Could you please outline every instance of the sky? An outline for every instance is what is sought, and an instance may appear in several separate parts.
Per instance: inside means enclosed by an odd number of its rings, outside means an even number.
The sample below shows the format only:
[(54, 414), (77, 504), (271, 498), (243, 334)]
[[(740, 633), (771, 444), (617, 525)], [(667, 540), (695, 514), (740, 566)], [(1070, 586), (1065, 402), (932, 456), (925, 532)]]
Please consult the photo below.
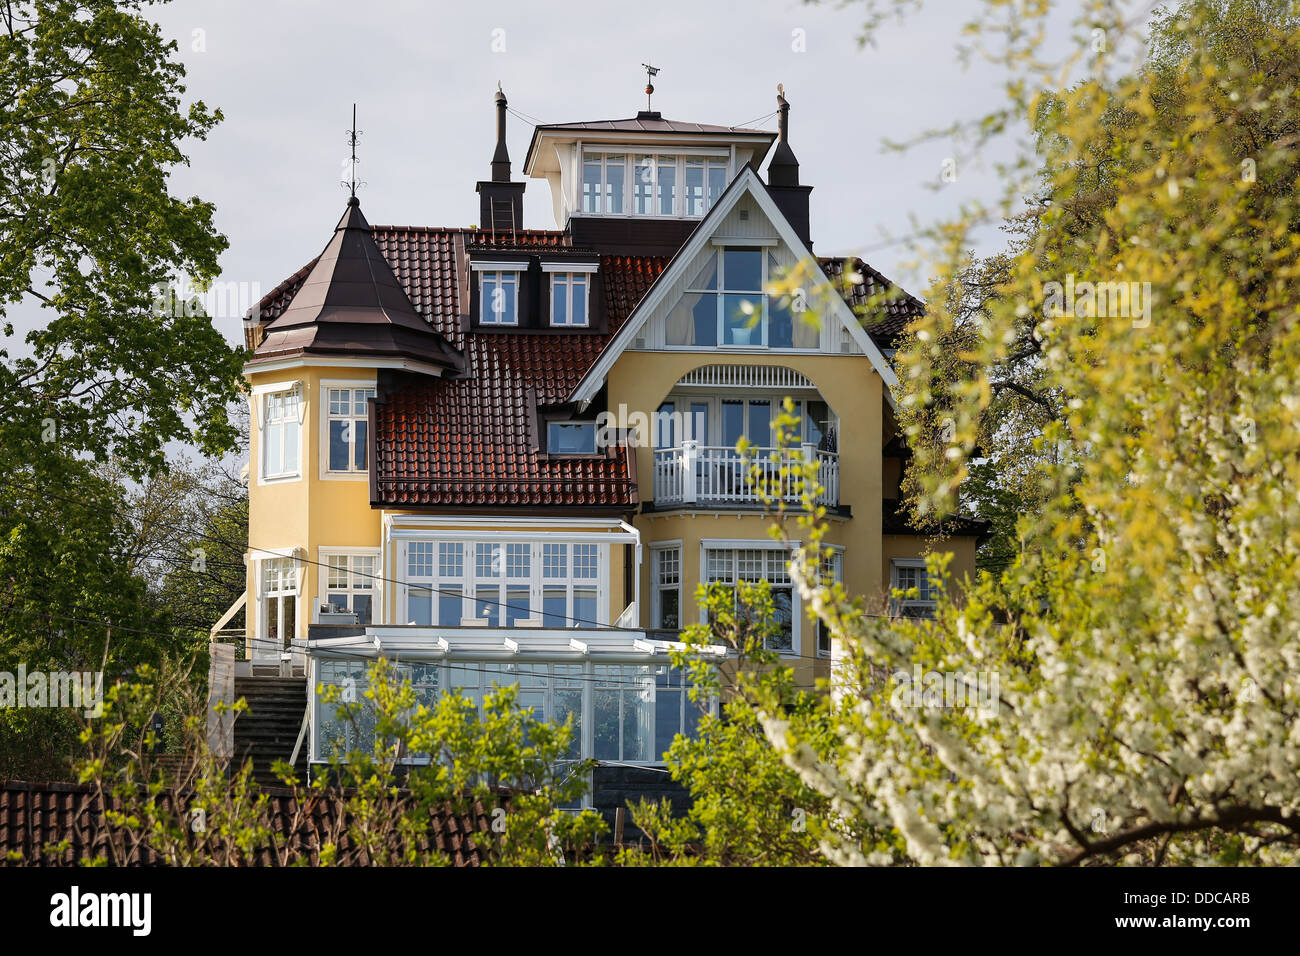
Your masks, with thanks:
[[(960, 25), (973, 7), (965, 0), (942, 0), (881, 31), (874, 47), (857, 44), (865, 6), (754, 0), (739, 3), (669, 0), (629, 5), (572, 1), (451, 4), (382, 0), (308, 3), (289, 0), (180, 0), (151, 10), (187, 68), (187, 96), (223, 110), (224, 120), (205, 141), (188, 144), (191, 165), (173, 176), (174, 191), (215, 202), (217, 226), (231, 242), (222, 259), (222, 281), (250, 283), (266, 292), (320, 253), (344, 207), (348, 192), (342, 187), (352, 104), (357, 103), (361, 208), (372, 224), (466, 226), (478, 222), (477, 180), (488, 178), (495, 133), (493, 97), (499, 81), (513, 111), (547, 123), (626, 117), (645, 107), (643, 62), (660, 67), (653, 104), (666, 118), (736, 126), (773, 113), (778, 82), (791, 102), (791, 142), (812, 192), (812, 236), (819, 255), (862, 252), (877, 269), (914, 289), (921, 281), (902, 266), (908, 250), (890, 238), (955, 213), (961, 202), (997, 196), (998, 184), (988, 163), (960, 168), (956, 182), (941, 181), (942, 161), (953, 151), (939, 142), (901, 154), (882, 149), (883, 139), (901, 140), (999, 104), (998, 75), (989, 67), (962, 68), (953, 53)], [(555, 228), (548, 185), (528, 179), (523, 223), (530, 228)], [(519, 180), (532, 126), (512, 113), (506, 129), (515, 178)], [(238, 316), (217, 316), (217, 324), (233, 341), (239, 338)], [(755, 125), (775, 130), (774, 116)]]

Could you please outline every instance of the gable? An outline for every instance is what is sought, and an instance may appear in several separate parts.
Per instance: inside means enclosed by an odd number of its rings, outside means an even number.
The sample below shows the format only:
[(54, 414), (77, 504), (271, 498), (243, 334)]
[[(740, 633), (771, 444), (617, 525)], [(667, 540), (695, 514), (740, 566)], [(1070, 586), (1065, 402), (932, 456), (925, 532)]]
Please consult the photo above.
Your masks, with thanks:
[[(818, 261), (799, 239), (752, 168), (746, 167), (728, 187), (575, 389), (572, 398), (584, 406), (595, 397), (618, 356), (629, 350), (666, 351), (704, 351), (733, 355), (799, 353), (862, 354), (885, 383), (887, 400), (893, 405), (889, 388), (897, 382), (891, 367), (847, 303), (836, 293)], [(700, 310), (701, 291), (709, 287), (711, 263), (716, 263), (727, 249), (746, 250), (749, 262), (757, 251), (765, 265), (764, 276), (804, 263), (810, 272), (810, 285), (829, 293), (808, 303), (822, 314), (821, 329), (813, 329), (795, 316), (778, 346), (727, 344), (726, 303), (720, 304), (719, 332), (710, 337), (707, 301)], [(722, 283), (734, 289), (733, 283), (723, 278)], [(775, 325), (769, 320), (768, 336)]]

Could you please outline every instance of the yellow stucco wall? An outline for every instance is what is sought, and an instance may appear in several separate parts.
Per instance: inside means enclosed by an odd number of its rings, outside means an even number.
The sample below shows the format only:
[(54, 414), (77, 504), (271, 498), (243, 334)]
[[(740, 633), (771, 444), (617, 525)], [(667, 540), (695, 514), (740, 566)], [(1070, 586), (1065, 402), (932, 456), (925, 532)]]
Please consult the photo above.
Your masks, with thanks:
[[(625, 404), (628, 411), (652, 415), (683, 375), (700, 366), (728, 362), (783, 366), (796, 370), (810, 380), (840, 419), (840, 503), (851, 507), (852, 518), (831, 521), (825, 542), (844, 547), (843, 575), (849, 593), (873, 591), (881, 576), (881, 468), (883, 383), (864, 356), (811, 354), (742, 355), (713, 352), (628, 352), (621, 354), (608, 376), (608, 404), (612, 411)], [(696, 506), (660, 513), (638, 515), (634, 522), (642, 534), (645, 545), (681, 539), (682, 543), (682, 599), (684, 619), (694, 620), (695, 591), (700, 579), (700, 542), (704, 539), (731, 539), (770, 542), (771, 520), (758, 513), (715, 512)], [(653, 450), (647, 441), (635, 451), (642, 501), (653, 501)], [(642, 564), (643, 624), (650, 624), (650, 561)], [(802, 653), (807, 657), (817, 657), (811, 627), (803, 624)], [(798, 539), (799, 529), (792, 522), (788, 534)]]

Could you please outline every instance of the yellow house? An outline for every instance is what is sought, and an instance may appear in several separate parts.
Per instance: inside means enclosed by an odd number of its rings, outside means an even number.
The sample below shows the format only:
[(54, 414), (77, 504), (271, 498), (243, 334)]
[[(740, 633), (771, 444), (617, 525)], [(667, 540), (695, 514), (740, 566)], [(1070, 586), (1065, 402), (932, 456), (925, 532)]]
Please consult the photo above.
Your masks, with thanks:
[[(354, 196), (322, 254), (264, 298), (249, 334), (252, 417), (246, 667), (308, 674), (310, 685), (364, 681), (364, 664), (379, 653), (400, 660), (420, 688), (482, 695), (496, 682), (517, 681), (523, 702), (549, 719), (578, 718), (575, 753), (626, 768), (655, 764), (676, 732), (690, 732), (697, 715), (667, 657), (674, 631), (700, 617), (693, 598), (699, 583), (767, 579), (776, 596), (782, 624), (773, 643), (808, 685), (828, 673), (830, 645), (791, 587), (786, 546), (776, 543), (736, 442), (770, 449), (778, 406), (789, 396), (802, 423), (795, 455), (815, 463), (829, 517), (834, 569), (849, 590), (886, 609), (891, 588), (918, 586), (917, 613), (931, 596), (922, 561), (927, 545), (897, 514), (898, 482), (906, 455), (892, 415), (890, 348), (920, 305), (906, 294), (865, 315), (860, 304), (892, 286), (861, 260), (812, 256), (809, 199), (788, 139), (788, 104), (781, 97), (779, 132), (675, 122), (647, 110), (628, 120), (536, 126), (524, 165), (526, 175), (550, 185), (556, 229), (522, 229), (523, 182), (512, 182), (505, 138), (505, 96), (497, 93), (497, 144), (490, 179), (479, 183), (481, 224), (465, 229), (369, 226)], [(816, 304), (820, 325), (803, 322), (792, 297), (768, 294), (769, 283), (801, 262), (824, 295)], [(947, 540), (957, 574), (972, 570), (981, 523), (967, 520)], [(324, 759), (337, 728), (317, 707), (309, 740), (312, 760)]]

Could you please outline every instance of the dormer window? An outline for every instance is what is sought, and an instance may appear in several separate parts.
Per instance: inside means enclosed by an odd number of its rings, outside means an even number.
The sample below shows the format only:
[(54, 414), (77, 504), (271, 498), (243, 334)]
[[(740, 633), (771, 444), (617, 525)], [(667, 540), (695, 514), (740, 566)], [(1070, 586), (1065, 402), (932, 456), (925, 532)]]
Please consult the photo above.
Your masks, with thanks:
[(486, 326), (515, 326), (519, 324), (519, 296), (520, 274), (527, 269), (526, 263), (474, 263), (473, 268), (479, 275), (479, 323)]
[(552, 455), (593, 455), (597, 453), (596, 423), (592, 422), (574, 422), (549, 422), (547, 433), (547, 452)]
[(564, 263), (542, 263), (543, 272), (549, 276), (551, 292), (550, 297), (550, 326), (558, 328), (584, 328), (590, 325), (590, 294), (593, 276), (598, 267), (594, 264)]

